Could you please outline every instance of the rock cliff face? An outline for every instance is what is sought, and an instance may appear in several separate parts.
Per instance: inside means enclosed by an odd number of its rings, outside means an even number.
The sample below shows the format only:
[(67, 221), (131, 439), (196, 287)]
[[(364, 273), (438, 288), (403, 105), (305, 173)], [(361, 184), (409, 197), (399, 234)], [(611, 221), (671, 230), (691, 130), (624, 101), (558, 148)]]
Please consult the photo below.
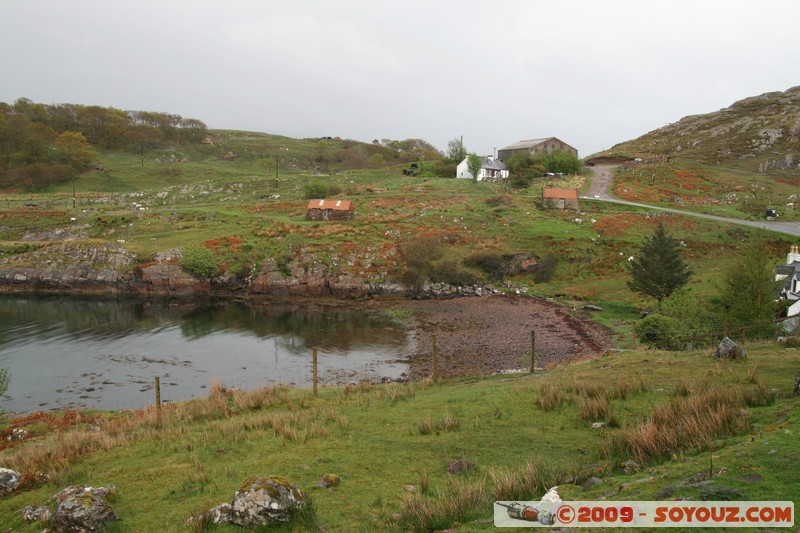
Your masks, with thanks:
[(372, 282), (344, 272), (332, 273), (323, 263), (308, 255), (290, 262), (282, 271), (273, 259), (266, 259), (256, 273), (245, 279), (229, 275), (211, 280), (197, 278), (181, 269), (179, 251), (158, 252), (152, 262), (143, 264), (137, 261), (135, 255), (118, 244), (96, 244), (80, 242), (58, 244), (32, 252), (0, 260), (0, 293), (23, 293), (64, 294), (187, 299), (199, 297), (228, 296), (330, 296), (356, 299), (384, 295), (412, 296), (426, 298), (448, 298), (458, 296), (479, 295), (487, 291), (481, 287), (456, 287), (440, 284), (426, 286), (412, 294), (406, 287), (391, 281)]

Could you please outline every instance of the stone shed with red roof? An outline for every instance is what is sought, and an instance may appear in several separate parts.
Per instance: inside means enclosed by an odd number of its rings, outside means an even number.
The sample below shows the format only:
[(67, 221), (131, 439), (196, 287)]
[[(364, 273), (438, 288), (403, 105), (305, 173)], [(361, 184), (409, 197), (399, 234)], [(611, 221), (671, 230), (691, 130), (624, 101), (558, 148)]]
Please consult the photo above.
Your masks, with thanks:
[(314, 221), (327, 220), (352, 220), (355, 215), (355, 209), (351, 201), (347, 200), (331, 200), (315, 199), (308, 202), (306, 219)]
[(542, 207), (550, 209), (570, 209), (579, 210), (578, 192), (577, 189), (545, 188), (542, 194)]

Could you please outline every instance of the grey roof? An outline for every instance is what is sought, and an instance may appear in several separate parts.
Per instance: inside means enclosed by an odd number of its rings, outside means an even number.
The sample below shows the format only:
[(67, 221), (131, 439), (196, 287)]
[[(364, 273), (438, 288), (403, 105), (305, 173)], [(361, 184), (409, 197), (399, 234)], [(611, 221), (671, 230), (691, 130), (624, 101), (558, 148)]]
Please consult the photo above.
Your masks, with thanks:
[(800, 262), (795, 261), (787, 265), (777, 265), (774, 270), (776, 275), (785, 275), (786, 277), (783, 288), (786, 292), (791, 292), (792, 282), (795, 276), (800, 276)]
[(493, 161), (486, 157), (485, 156), (482, 160), (481, 168), (483, 169), (496, 170), (500, 171), (508, 169), (501, 160), (495, 159)]

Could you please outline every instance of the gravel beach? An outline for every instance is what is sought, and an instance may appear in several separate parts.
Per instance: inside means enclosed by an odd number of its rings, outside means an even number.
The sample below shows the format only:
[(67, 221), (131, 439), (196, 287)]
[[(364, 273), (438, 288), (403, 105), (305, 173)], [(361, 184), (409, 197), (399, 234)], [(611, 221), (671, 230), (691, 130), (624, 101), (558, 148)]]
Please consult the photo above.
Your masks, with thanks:
[(524, 296), (493, 295), (442, 300), (408, 300), (399, 306), (413, 312), (412, 335), (413, 339), (409, 373), (410, 379), (419, 379), (432, 374), (432, 336), (435, 335), (440, 376), (487, 375), (505, 370), (530, 369), (531, 330), (536, 332), (536, 364), (538, 368), (601, 354), (611, 346), (611, 335), (607, 329), (579, 317), (577, 313), (543, 300)]

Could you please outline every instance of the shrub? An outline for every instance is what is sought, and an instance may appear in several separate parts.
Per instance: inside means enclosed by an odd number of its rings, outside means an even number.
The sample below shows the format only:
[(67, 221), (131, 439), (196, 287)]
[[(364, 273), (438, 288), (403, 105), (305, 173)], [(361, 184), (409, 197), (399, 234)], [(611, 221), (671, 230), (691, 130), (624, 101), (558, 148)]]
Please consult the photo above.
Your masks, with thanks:
[(479, 269), (494, 278), (501, 278), (503, 269), (507, 262), (503, 253), (488, 251), (486, 252), (476, 252), (467, 257), (464, 262), (467, 266)]
[(402, 244), (400, 248), (407, 265), (420, 269), (427, 269), (432, 262), (440, 258), (443, 254), (443, 248), (440, 239), (436, 237), (421, 237), (421, 238), (410, 240)]
[(529, 187), (533, 181), (533, 177), (529, 175), (525, 174), (515, 174), (509, 178), (509, 184), (512, 188), (517, 189), (525, 189)]
[(206, 248), (200, 247), (190, 247), (182, 252), (181, 266), (186, 271), (193, 275), (202, 279), (206, 279), (213, 278), (221, 274), (221, 270), (212, 252)]
[(321, 199), (336, 195), (341, 193), (341, 187), (338, 185), (333, 183), (313, 182), (305, 185), (304, 188), (305, 199)]
[(652, 347), (665, 350), (678, 350), (682, 348), (683, 326), (679, 320), (675, 318), (658, 314), (651, 314), (643, 319), (637, 327), (637, 336), (640, 341)]
[(499, 194), (489, 198), (485, 200), (485, 205), (492, 207), (498, 207), (500, 206), (509, 207), (513, 205), (513, 202), (510, 195), (506, 194)]
[(546, 255), (539, 260), (534, 276), (535, 283), (545, 283), (551, 280), (555, 274), (558, 266), (559, 261), (558, 258), (552, 255)]
[(475, 275), (468, 269), (455, 260), (451, 259), (446, 259), (434, 265), (430, 272), (431, 281), (461, 286), (475, 284), (477, 280)]

